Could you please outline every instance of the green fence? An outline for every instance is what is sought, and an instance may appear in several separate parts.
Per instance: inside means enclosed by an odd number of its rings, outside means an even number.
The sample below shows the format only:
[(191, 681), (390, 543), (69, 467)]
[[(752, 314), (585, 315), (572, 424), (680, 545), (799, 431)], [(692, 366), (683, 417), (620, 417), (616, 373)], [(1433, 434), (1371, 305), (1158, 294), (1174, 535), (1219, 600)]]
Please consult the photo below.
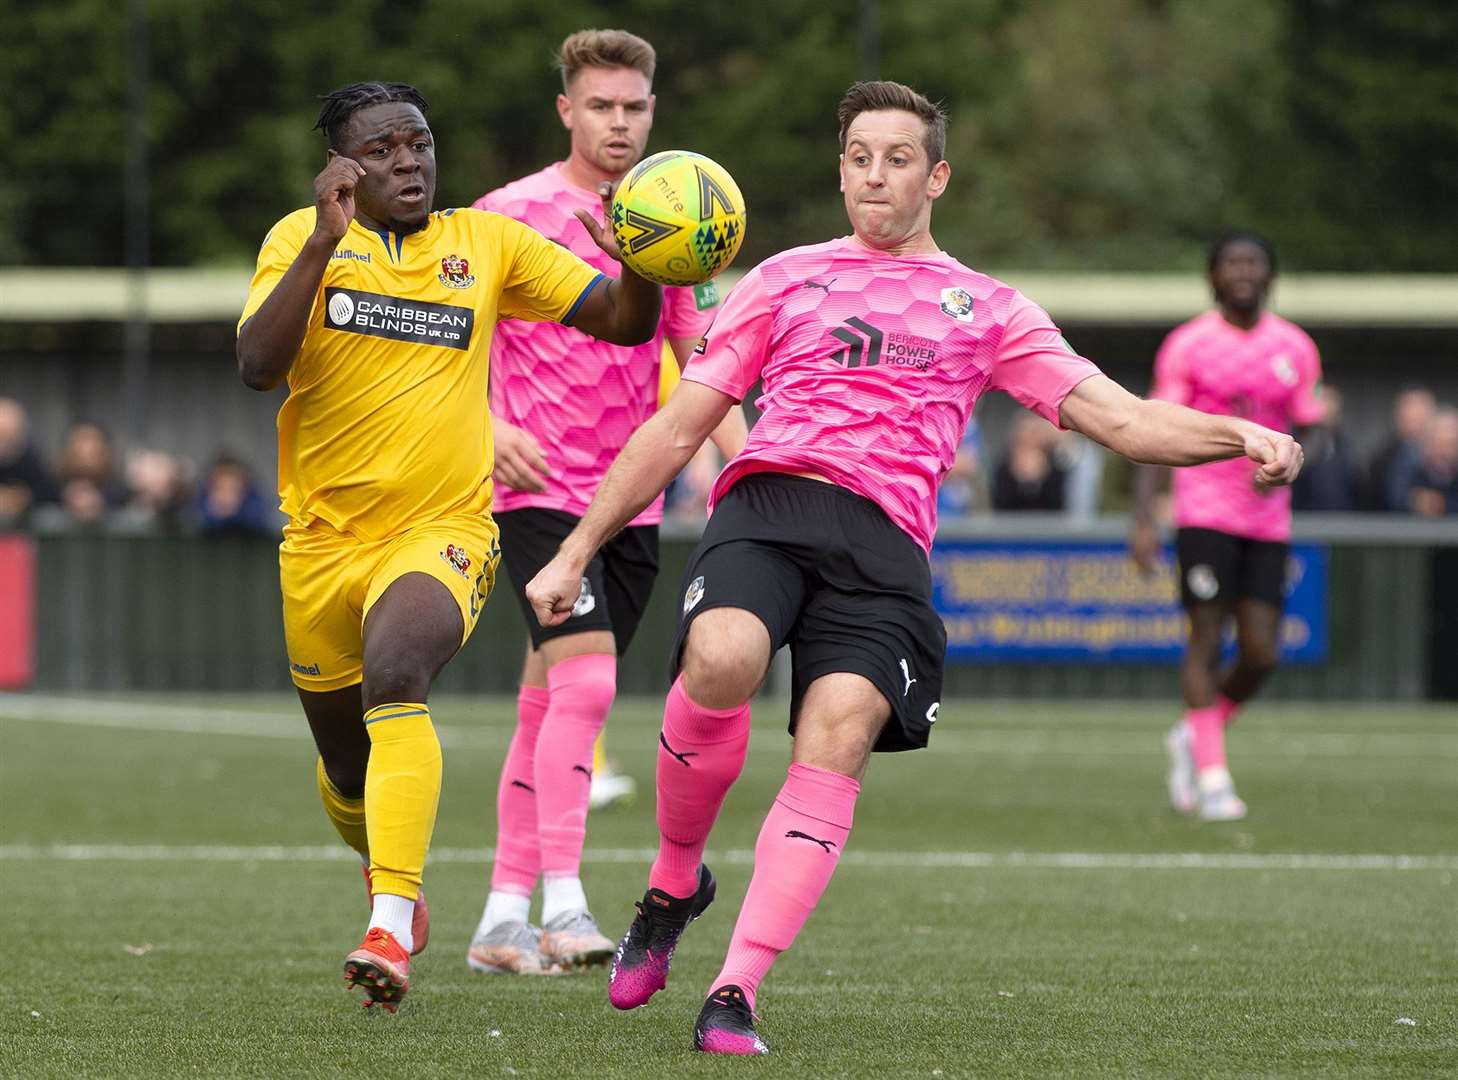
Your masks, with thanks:
[[(267, 540), (186, 538), (63, 532), (38, 537), (37, 689), (57, 691), (184, 689), (199, 690), (288, 689), (282, 642), (275, 544)], [(1451, 581), (1458, 558), (1458, 527), (1365, 518), (1305, 527), (1303, 537), (1331, 544), (1331, 658), (1324, 665), (1279, 671), (1271, 689), (1272, 695), (1312, 699), (1414, 700), (1429, 696), (1458, 655), (1448, 652), (1458, 620)], [(947, 694), (1141, 697), (1170, 696), (1177, 692), (1175, 669), (1114, 665), (972, 665), (948, 668)], [(519, 609), (504, 587), (488, 604), (468, 645), (443, 676), (442, 689), (506, 693), (514, 688), (526, 641)], [(659, 692), (665, 686), (667, 654), (692, 534), (665, 534), (660, 583), (619, 678), (623, 692)], [(1107, 539), (1122, 534), (1124, 522), (1113, 519), (1073, 527), (1065, 520), (1003, 517), (961, 528), (959, 537)]]

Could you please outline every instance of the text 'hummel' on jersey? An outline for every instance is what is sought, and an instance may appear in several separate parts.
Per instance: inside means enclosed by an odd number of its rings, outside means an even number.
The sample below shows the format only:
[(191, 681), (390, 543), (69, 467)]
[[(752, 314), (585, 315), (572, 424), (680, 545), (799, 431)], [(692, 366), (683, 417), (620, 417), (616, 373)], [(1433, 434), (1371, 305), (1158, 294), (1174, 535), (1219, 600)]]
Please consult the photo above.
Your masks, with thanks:
[(473, 308), (415, 300), (405, 300), (387, 295), (329, 286), (325, 291), (325, 328), (396, 340), (466, 350), (470, 344), (475, 314)]

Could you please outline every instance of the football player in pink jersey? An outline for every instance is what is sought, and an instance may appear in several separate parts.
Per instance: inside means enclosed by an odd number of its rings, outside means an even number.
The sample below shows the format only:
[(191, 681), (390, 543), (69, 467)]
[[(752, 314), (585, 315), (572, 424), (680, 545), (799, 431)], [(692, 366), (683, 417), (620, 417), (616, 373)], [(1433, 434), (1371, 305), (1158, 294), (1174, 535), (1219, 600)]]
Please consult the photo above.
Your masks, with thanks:
[[(593, 748), (615, 697), (617, 659), (632, 639), (656, 578), (661, 498), (642, 510), (585, 565), (570, 616), (559, 625), (543, 628), (532, 615), (523, 590), (577, 523), (608, 466), (635, 429), (656, 411), (664, 342), (685, 359), (709, 323), (718, 298), (712, 283), (695, 289), (667, 288), (658, 333), (634, 349), (608, 345), (563, 326), (543, 334), (528, 322), (501, 322), (492, 346), (490, 404), (497, 456), (495, 517), (502, 532), (503, 561), (531, 633), (519, 691), (517, 726), (499, 778), (496, 855), (488, 900), (466, 956), (472, 970), (490, 973), (533, 973), (605, 963), (614, 949), (589, 912), (579, 870), (596, 761)], [(566, 37), (558, 53), (564, 91), (555, 103), (571, 141), (568, 158), (483, 196), (473, 205), (517, 219), (596, 265), (608, 262), (573, 215), (583, 211), (602, 221), (601, 186), (618, 181), (643, 154), (652, 124), (655, 52), (649, 42), (620, 30), (586, 30)], [(741, 411), (727, 413), (716, 440), (727, 458), (743, 447), (747, 431)], [(527, 918), (537, 877), (544, 881), (540, 932)]]
[(967, 267), (939, 248), (929, 231), (933, 206), (949, 185), (943, 110), (897, 82), (852, 85), (839, 107), (840, 184), (853, 235), (780, 253), (748, 272), (731, 294), (666, 407), (633, 434), (578, 525), (526, 591), (541, 622), (552, 626), (571, 614), (583, 569), (597, 550), (655, 496), (756, 380), (762, 380), (762, 417), (716, 483), (712, 516), (686, 573), (675, 659), (678, 675), (666, 703), (656, 775), (659, 847), (638, 912), (613, 957), (608, 995), (617, 1008), (641, 1006), (666, 983), (671, 955), (685, 927), (714, 900), (715, 878), (701, 862), (710, 828), (746, 757), (750, 702), (780, 645), (792, 647), (792, 764), (757, 838), (753, 873), (726, 958), (694, 1025), (695, 1047), (713, 1053), (766, 1053), (753, 1016), (760, 982), (813, 910), (841, 856), (870, 754), (923, 747), (939, 717), (945, 633), (932, 603), (928, 558), (935, 529), (936, 487), (950, 468), (975, 402), (986, 389), (1001, 389), (1046, 418), (1137, 460), (1175, 465), (1247, 456), (1268, 483), (1288, 483), (1300, 468), (1301, 448), (1288, 436), (1240, 418), (1214, 416), (1129, 394), (1072, 351), (1045, 312), (1014, 289)]
[[(1173, 501), (1182, 603), (1189, 617), (1189, 636), (1180, 672), (1186, 715), (1167, 735), (1169, 797), (1177, 810), (1210, 822), (1243, 819), (1247, 808), (1235, 791), (1225, 756), (1225, 729), (1277, 665), (1291, 514), (1289, 488), (1269, 486), (1252, 462), (1233, 459), (1180, 470), (1173, 476)], [(1325, 413), (1317, 392), (1321, 371), (1317, 347), (1299, 327), (1264, 309), (1276, 266), (1270, 243), (1252, 232), (1238, 231), (1222, 236), (1211, 249), (1207, 272), (1217, 307), (1172, 330), (1157, 353), (1152, 397), (1217, 414), (1243, 417), (1283, 433), (1320, 421)], [(1158, 468), (1143, 468), (1138, 473), (1132, 555), (1147, 570), (1153, 567), (1159, 546), (1153, 508)], [(1229, 617), (1234, 616), (1238, 652), (1232, 666), (1221, 672), (1222, 632)]]

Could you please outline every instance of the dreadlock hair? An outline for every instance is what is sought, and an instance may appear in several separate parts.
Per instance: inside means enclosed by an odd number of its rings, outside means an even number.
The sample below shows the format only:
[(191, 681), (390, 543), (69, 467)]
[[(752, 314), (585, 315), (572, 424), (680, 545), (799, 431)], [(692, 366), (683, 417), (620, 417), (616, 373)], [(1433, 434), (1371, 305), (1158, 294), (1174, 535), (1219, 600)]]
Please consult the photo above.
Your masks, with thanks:
[(341, 137), (349, 119), (359, 109), (374, 105), (399, 102), (415, 105), (423, 114), (428, 111), (429, 105), (417, 89), (406, 83), (370, 81), (351, 84), (335, 90), (321, 98), (322, 106), (314, 129), (323, 131), (333, 149), (339, 149)]
[(1275, 276), (1277, 269), (1277, 261), (1273, 246), (1261, 235), (1251, 230), (1233, 229), (1225, 232), (1218, 237), (1211, 246), (1208, 257), (1207, 271), (1212, 273), (1226, 248), (1236, 243), (1244, 242), (1253, 244), (1261, 249), (1266, 257), (1270, 275)]

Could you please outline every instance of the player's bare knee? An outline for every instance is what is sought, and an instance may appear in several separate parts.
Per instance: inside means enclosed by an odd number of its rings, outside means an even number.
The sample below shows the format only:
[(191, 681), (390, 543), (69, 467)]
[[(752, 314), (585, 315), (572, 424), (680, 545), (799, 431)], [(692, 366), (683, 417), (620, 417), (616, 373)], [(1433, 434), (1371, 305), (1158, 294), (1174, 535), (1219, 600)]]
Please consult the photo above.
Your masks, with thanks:
[(691, 626), (683, 651), (681, 667), (685, 690), (691, 699), (705, 708), (730, 708), (747, 702), (758, 689), (766, 674), (768, 665), (768, 635), (757, 618), (747, 612), (720, 609), (703, 613)]

